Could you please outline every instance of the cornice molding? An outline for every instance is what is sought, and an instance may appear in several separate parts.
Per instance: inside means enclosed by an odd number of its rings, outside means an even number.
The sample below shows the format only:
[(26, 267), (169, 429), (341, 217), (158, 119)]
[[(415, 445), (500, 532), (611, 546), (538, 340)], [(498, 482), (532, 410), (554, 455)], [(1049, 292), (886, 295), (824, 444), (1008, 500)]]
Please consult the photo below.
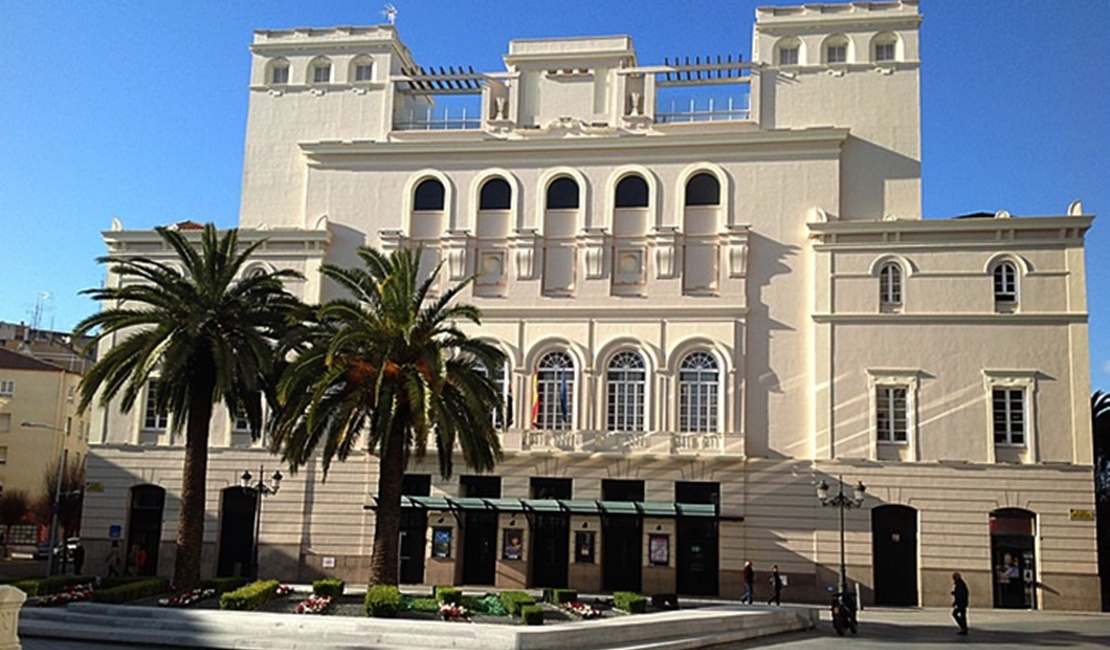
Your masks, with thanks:
[(971, 314), (919, 314), (893, 313), (845, 314), (819, 313), (811, 314), (812, 321), (819, 324), (840, 324), (902, 326), (935, 325), (999, 325), (1006, 326), (1087, 324), (1089, 316), (1084, 311), (1070, 313), (1044, 313), (1034, 314), (1022, 313), (1000, 314), (993, 313)]

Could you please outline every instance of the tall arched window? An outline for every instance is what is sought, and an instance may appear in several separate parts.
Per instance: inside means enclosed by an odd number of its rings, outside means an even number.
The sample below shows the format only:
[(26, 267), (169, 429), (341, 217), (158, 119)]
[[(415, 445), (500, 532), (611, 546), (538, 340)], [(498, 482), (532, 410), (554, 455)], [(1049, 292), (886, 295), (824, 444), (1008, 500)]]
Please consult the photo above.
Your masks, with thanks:
[(685, 202), (685, 206), (715, 206), (720, 205), (720, 183), (713, 174), (703, 172), (695, 175), (687, 181)]
[(702, 351), (697, 351), (686, 356), (681, 363), (679, 375), (679, 432), (718, 432), (718, 406), (719, 372), (717, 360), (709, 353)]
[(440, 211), (444, 210), (445, 190), (443, 185), (438, 179), (430, 178), (421, 182), (416, 188), (414, 196), (414, 205), (413, 209), (416, 211)]
[(880, 306), (885, 309), (896, 309), (901, 307), (903, 301), (902, 294), (902, 269), (897, 263), (889, 262), (881, 267), (879, 278), (880, 298)]
[(479, 210), (506, 210), (510, 209), (512, 192), (510, 185), (504, 178), (491, 178), (483, 184), (480, 191), (479, 204)]
[(993, 272), (994, 290), (994, 298), (996, 305), (1000, 305), (1011, 306), (1016, 303), (1018, 299), (1017, 280), (1017, 273), (1015, 265), (1011, 262), (1005, 261), (1000, 263), (995, 267)]
[(622, 351), (613, 357), (609, 363), (606, 376), (607, 396), (607, 431), (644, 431), (644, 423), (646, 374), (644, 359), (640, 354), (630, 351)]
[[(502, 400), (502, 409), (496, 409), (492, 415), (495, 426), (502, 430), (513, 425), (511, 393), (508, 389), (509, 383), (507, 379), (507, 365), (502, 365), (493, 372), (492, 381), (498, 394)], [(477, 372), (487, 377), (491, 374), (485, 364), (480, 360), (475, 359), (474, 367)]]
[(617, 185), (615, 207), (618, 208), (633, 208), (648, 207), (649, 196), (648, 185), (644, 178), (638, 175), (631, 175), (623, 178)]
[(575, 370), (573, 360), (567, 352), (557, 351), (546, 354), (540, 361), (537, 368), (533, 386), (532, 425), (534, 429), (549, 430), (569, 430), (572, 426), (574, 403), (574, 394)]
[(566, 177), (560, 177), (551, 182), (547, 189), (546, 202), (546, 208), (550, 210), (567, 209), (577, 209), (579, 206), (579, 188), (577, 183), (572, 178)]

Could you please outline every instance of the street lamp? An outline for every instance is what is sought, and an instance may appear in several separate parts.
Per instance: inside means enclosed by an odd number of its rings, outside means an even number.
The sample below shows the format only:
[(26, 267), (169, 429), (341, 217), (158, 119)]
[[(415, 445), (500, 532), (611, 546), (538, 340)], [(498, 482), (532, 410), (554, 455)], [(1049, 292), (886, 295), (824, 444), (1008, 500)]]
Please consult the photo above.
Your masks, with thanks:
[(842, 476), (838, 476), (839, 487), (836, 495), (830, 497), (830, 487), (823, 479), (817, 489), (817, 495), (823, 506), (838, 508), (839, 512), (840, 569), (839, 586), (839, 592), (843, 594), (847, 593), (844, 523), (844, 512), (849, 509), (862, 507), (866, 490), (866, 486), (860, 481), (853, 489), (853, 493), (850, 497), (844, 493), (844, 484)]
[[(55, 544), (62, 486), (66, 462), (66, 448), (65, 439), (63, 438), (60, 445), (61, 449), (55, 494), (51, 510), (52, 511), (49, 542), (50, 543), (47, 555), (47, 577), (53, 575), (54, 564)], [(22, 421), (21, 428), (43, 429), (61, 433), (66, 431), (46, 424), (29, 421)]]
[(274, 495), (279, 491), (283, 477), (280, 471), (275, 471), (271, 477), (271, 481), (268, 485), (264, 480), (265, 471), (264, 466), (260, 465), (257, 482), (252, 483), (253, 478), (249, 471), (244, 471), (240, 478), (241, 485), (244, 489), (253, 491), (256, 499), (254, 534), (252, 546), (252, 578), (258, 579), (258, 559), (261, 513), (263, 497)]

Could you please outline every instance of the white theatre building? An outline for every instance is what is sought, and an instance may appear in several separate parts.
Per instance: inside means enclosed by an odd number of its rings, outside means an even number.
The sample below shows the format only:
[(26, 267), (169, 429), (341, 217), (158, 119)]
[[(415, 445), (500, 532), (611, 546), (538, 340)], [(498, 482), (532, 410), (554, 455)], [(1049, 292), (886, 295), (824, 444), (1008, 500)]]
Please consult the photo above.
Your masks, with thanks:
[[(922, 220), (919, 15), (917, 1), (758, 8), (750, 56), (640, 62), (628, 36), (511, 41), (498, 72), (451, 66), (422, 67), (391, 25), (255, 32), (240, 223), (245, 240), (265, 240), (256, 264), (304, 273), (292, 290), (311, 303), (336, 295), (317, 273), (321, 263), (356, 264), (356, 247), (422, 247), (427, 263), (444, 262), (440, 287), (479, 273), (466, 298), (485, 313), (479, 335), (502, 346), (510, 362), (501, 375), (512, 413), (501, 421), (505, 458), (493, 475), (439, 478), (434, 457), (409, 467), (401, 559), (402, 582), (519, 588), (544, 587), (738, 596), (744, 560), (755, 563), (757, 596), (767, 598), (767, 570), (776, 562), (789, 579), (786, 600), (824, 602), (840, 563), (839, 512), (817, 500), (818, 484), (867, 485), (863, 507), (845, 512), (847, 574), (867, 604), (947, 605), (954, 569), (965, 574), (975, 607), (1098, 609), (1083, 238), (1092, 221), (1077, 201), (1055, 216), (1012, 216), (1006, 212)], [(95, 418), (84, 529), (92, 567), (113, 537), (148, 547), (152, 570), (171, 573), (183, 448), (159, 414), (113, 408)], [(376, 458), (363, 453), (333, 467), (325, 483), (318, 465), (287, 476), (279, 493), (262, 502), (260, 545), (262, 573), (291, 582), (332, 574), (357, 583), (367, 578), (374, 520)], [(244, 470), (269, 474), (280, 464), (226, 412), (214, 419), (203, 571), (223, 575), (249, 572), (255, 502), (238, 484)], [(117, 227), (103, 235), (112, 256), (167, 254), (154, 233)]]

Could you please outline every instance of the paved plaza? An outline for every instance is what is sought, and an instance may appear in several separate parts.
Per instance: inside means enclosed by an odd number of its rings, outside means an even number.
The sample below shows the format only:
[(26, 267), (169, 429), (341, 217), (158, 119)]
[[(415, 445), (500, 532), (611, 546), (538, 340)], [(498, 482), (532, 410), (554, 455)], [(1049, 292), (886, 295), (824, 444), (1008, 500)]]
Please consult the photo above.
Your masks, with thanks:
[[(825, 616), (817, 629), (808, 632), (792, 633), (759, 640), (721, 646), (721, 650), (744, 650), (771, 647), (784, 650), (813, 650), (831, 648), (858, 650), (871, 648), (930, 649), (950, 646), (971, 646), (993, 650), (1005, 650), (1021, 648), (1110, 648), (1110, 614), (1086, 614), (1047, 612), (972, 610), (970, 614), (971, 632), (967, 637), (958, 636), (946, 609), (905, 610), (875, 609), (862, 612), (860, 633), (857, 637), (837, 638)], [(48, 639), (24, 638), (23, 650), (118, 650), (120, 645)], [(126, 646), (135, 650), (170, 650), (163, 646)]]

